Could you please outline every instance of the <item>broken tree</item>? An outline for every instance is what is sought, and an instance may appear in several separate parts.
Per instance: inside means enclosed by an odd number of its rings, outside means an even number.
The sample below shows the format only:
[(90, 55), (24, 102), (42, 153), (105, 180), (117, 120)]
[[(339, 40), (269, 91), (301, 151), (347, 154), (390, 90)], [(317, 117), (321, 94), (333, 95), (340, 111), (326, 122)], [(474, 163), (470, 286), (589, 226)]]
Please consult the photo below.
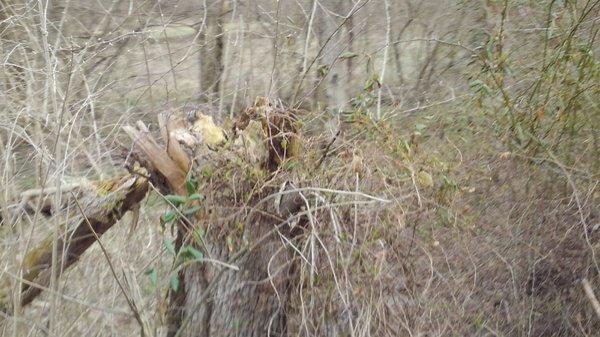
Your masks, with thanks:
[[(246, 109), (234, 124), (224, 128), (215, 125), (211, 117), (197, 112), (167, 114), (160, 116), (159, 121), (164, 146), (160, 146), (143, 125), (124, 128), (142, 151), (140, 163), (154, 175), (153, 184), (163, 186), (163, 192), (181, 196), (193, 197), (188, 209), (178, 209), (177, 239), (175, 244), (180, 256), (191, 248), (204, 253), (203, 261), (186, 264), (182, 259), (177, 288), (171, 290), (171, 307), (168, 336), (275, 336), (286, 335), (286, 300), (289, 289), (289, 276), (293, 271), (291, 254), (282, 241), (282, 237), (291, 235), (289, 223), (304, 203), (301, 196), (293, 190), (291, 173), (287, 170), (298, 151), (300, 139), (297, 132), (295, 118), (290, 111), (274, 107), (267, 99), (259, 98), (253, 107)], [(203, 201), (198, 200), (201, 193)]]
[[(51, 235), (26, 254), (22, 267), (23, 274), (20, 296), (11, 296), (10, 286), (0, 286), (0, 309), (10, 315), (17, 297), (17, 306), (27, 305), (49, 285), (53, 271), (60, 273), (77, 261), (81, 254), (128, 211), (136, 209), (146, 194), (150, 182), (164, 194), (174, 209), (168, 213), (177, 230), (176, 243), (177, 287), (170, 288), (170, 303), (168, 336), (284, 336), (287, 328), (286, 311), (293, 257), (283, 242), (293, 235), (300, 211), (306, 199), (293, 187), (293, 161), (299, 150), (300, 142), (295, 117), (291, 111), (274, 107), (267, 99), (259, 98), (255, 105), (245, 110), (235, 122), (226, 127), (216, 126), (211, 117), (197, 111), (164, 113), (158, 117), (162, 142), (157, 141), (143, 123), (124, 128), (136, 145), (132, 156), (135, 161), (129, 174), (83, 187), (73, 199), (72, 212), (67, 230), (57, 239)], [(63, 246), (64, 253), (53, 258), (53, 245)], [(143, 321), (137, 317), (144, 336), (146, 332)], [(184, 259), (192, 251), (194, 259)]]

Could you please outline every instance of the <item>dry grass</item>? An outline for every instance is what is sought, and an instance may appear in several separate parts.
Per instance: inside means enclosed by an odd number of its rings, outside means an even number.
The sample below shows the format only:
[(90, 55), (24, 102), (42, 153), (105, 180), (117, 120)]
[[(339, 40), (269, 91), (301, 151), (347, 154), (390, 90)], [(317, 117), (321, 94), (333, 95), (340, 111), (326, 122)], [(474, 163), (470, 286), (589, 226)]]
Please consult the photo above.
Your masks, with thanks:
[[(314, 109), (301, 115), (307, 145), (296, 171), (298, 186), (322, 189), (307, 193), (306, 225), (285, 244), (296, 251), (297, 268), (289, 306), (290, 330), (300, 336), (592, 336), (600, 330), (600, 320), (581, 282), (587, 279), (595, 296), (600, 296), (600, 208), (599, 180), (600, 70), (597, 41), (599, 1), (521, 3), (511, 1), (503, 21), (503, 2), (486, 3), (441, 1), (431, 6), (391, 2), (394, 21), (385, 79), (380, 79), (387, 27), (378, 8), (384, 4), (374, 0), (355, 16), (354, 58), (337, 60), (330, 74), (341, 74), (337, 81), (346, 85), (355, 105), (342, 113)], [(0, 104), (0, 279), (18, 289), (19, 265), (26, 249), (50, 233), (64, 230), (61, 217), (45, 218), (40, 209), (28, 213), (17, 207), (21, 191), (66, 185), (79, 179), (109, 178), (119, 171), (130, 144), (120, 128), (138, 118), (154, 124), (157, 112), (177, 107), (211, 106), (218, 118), (228, 116), (267, 92), (284, 99), (292, 96), (302, 63), (313, 60), (319, 50), (315, 37), (304, 44), (311, 7), (307, 2), (303, 12), (284, 7), (277, 21), (267, 3), (252, 9), (238, 7), (225, 27), (228, 52), (219, 97), (205, 105), (199, 103), (205, 92), (198, 92), (198, 58), (205, 51), (196, 40), (202, 9), (187, 3), (177, 8), (150, 3), (130, 9), (125, 2), (102, 2), (106, 8), (71, 2), (69, 10), (52, 9), (42, 21), (44, 0), (39, 4), (6, 2), (0, 10), (1, 81)], [(35, 303), (7, 321), (0, 331), (0, 336), (137, 336), (140, 330), (98, 246), (93, 247)], [(101, 238), (111, 261), (153, 334), (163, 334), (171, 258), (162, 240), (172, 234), (160, 228), (158, 218), (168, 207), (152, 192), (144, 203), (136, 231), (130, 236), (130, 215)], [(320, 58), (305, 80), (301, 98), (310, 103), (319, 79)], [(381, 92), (384, 121), (371, 121)], [(345, 30), (333, 53), (346, 51), (349, 33)], [(339, 120), (350, 116), (354, 123), (342, 123), (343, 132), (332, 142)], [(276, 22), (279, 42), (278, 58), (272, 57)], [(447, 19), (438, 7), (448, 7), (460, 13)], [(156, 285), (144, 272), (155, 267), (158, 277)], [(379, 91), (364, 84), (375, 80), (384, 82)], [(52, 193), (52, 203), (61, 205), (61, 192)], [(169, 27), (157, 23), (162, 11)], [(399, 47), (400, 64), (395, 62), (395, 47)], [(314, 168), (328, 148), (319, 169)]]

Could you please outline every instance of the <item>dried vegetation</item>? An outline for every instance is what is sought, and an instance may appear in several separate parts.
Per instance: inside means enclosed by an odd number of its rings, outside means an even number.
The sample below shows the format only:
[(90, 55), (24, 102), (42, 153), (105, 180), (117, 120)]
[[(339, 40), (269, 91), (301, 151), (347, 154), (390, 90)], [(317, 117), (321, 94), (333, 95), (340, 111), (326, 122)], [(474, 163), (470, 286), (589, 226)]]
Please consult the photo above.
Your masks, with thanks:
[[(157, 4), (127, 9), (121, 2), (87, 15), (56, 16), (60, 8), (44, 17), (43, 9), (9, 1), (0, 5), (1, 78), (0, 147), (0, 301), (5, 304), (0, 336), (155, 335), (178, 331), (172, 325), (190, 324), (167, 304), (182, 300), (173, 294), (193, 280), (183, 275), (181, 265), (227, 271), (224, 280), (270, 253), (266, 279), (279, 296), (270, 306), (285, 315), (288, 334), (304, 336), (595, 336), (600, 330), (600, 264), (600, 147), (600, 64), (598, 44), (600, 1), (435, 1), (434, 5), (376, 0), (338, 9), (343, 16), (325, 16), (316, 2), (297, 15), (286, 7), (249, 23), (243, 9), (224, 9), (231, 21), (192, 20), (189, 9), (168, 9)], [(79, 228), (87, 229), (80, 213), (100, 203), (99, 187), (92, 188), (93, 202), (66, 190), (81, 177), (104, 181), (117, 176), (151, 183), (139, 214), (122, 218), (132, 226), (116, 226), (102, 236), (103, 247), (85, 245), (72, 256), (81, 261), (63, 274), (61, 264), (43, 263), (48, 274), (41, 283), (48, 291), (23, 310), (9, 310), (29, 297), (20, 293), (32, 281), (28, 257), (41, 255), (30, 249), (42, 241), (44, 261), (71, 258), (68, 242)], [(222, 75), (206, 89), (208, 62), (194, 58), (224, 43)], [(277, 226), (253, 231), (254, 208), (264, 202), (277, 217)], [(276, 234), (275, 244), (253, 255), (259, 232)], [(299, 193), (301, 207), (291, 212), (281, 212), (285, 193)], [(221, 308), (230, 308), (249, 295), (233, 291), (219, 298)], [(137, 161), (150, 172), (134, 178), (118, 169)], [(116, 203), (105, 230), (132, 206)], [(274, 100), (253, 102), (264, 91), (292, 106)], [(188, 239), (176, 241), (181, 224), (187, 226)], [(311, 40), (313, 28), (324, 27), (319, 42)], [(450, 20), (438, 7), (457, 11)], [(28, 188), (36, 188), (41, 197), (32, 199)], [(95, 27), (84, 34), (73, 34), (84, 26)], [(204, 69), (200, 87), (195, 74)], [(127, 134), (140, 145), (136, 151)], [(388, 22), (380, 22), (383, 7)]]

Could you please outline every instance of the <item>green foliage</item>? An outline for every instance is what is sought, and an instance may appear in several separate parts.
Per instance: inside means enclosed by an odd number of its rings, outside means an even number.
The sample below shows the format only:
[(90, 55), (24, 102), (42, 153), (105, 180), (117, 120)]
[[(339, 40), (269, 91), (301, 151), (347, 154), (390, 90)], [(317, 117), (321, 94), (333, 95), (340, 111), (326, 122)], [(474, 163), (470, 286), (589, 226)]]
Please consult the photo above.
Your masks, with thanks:
[[(350, 109), (345, 111), (341, 112), (344, 116), (347, 123), (353, 123), (360, 122), (371, 119), (372, 113), (371, 108), (377, 103), (377, 96), (376, 92), (381, 86), (381, 81), (379, 77), (379, 74), (374, 71), (373, 62), (372, 58), (368, 55), (366, 55), (366, 74), (367, 78), (364, 83), (362, 90), (354, 97), (350, 100)], [(357, 54), (349, 53), (347, 58), (357, 56)]]
[(200, 226), (193, 231), (193, 239), (194, 239), (196, 243), (201, 243), (203, 240), (205, 235), (205, 231)]
[[(202, 262), (204, 258), (204, 254), (192, 245), (183, 245), (178, 251), (171, 239), (164, 237), (163, 242), (167, 251), (174, 256), (174, 266), (170, 273), (169, 282), (169, 286), (172, 291), (178, 291), (180, 287), (179, 271), (185, 264)], [(158, 272), (155, 267), (147, 270), (143, 273), (149, 277), (154, 287), (158, 284)]]
[(173, 291), (176, 292), (179, 290), (179, 284), (180, 284), (178, 275), (177, 274), (173, 274), (170, 278), (170, 286)]
[(341, 54), (340, 54), (339, 58), (342, 59), (349, 59), (354, 58), (358, 56), (359, 56), (359, 54), (352, 52), (347, 51), (349, 52), (345, 52)]
[(324, 78), (328, 74), (330, 70), (328, 65), (319, 65), (317, 68), (317, 73), (320, 78)]
[(180, 256), (182, 260), (182, 262), (193, 261), (201, 261), (204, 257), (203, 253), (192, 246), (190, 245), (184, 245), (181, 250), (180, 252)]
[[(568, 13), (549, 5), (548, 18), (556, 17), (555, 11), (561, 11), (562, 20), (553, 20), (549, 31), (542, 42), (544, 47), (539, 57), (539, 65), (532, 70), (529, 61), (523, 63), (524, 55), (516, 51), (511, 50), (502, 27), (489, 39), (484, 52), (480, 57), (481, 72), (477, 79), (471, 81), (470, 88), (477, 96), (478, 101), (485, 109), (488, 115), (494, 122), (495, 131), (501, 131), (501, 136), (512, 150), (522, 152), (526, 155), (533, 156), (539, 153), (552, 153), (567, 165), (575, 164), (573, 153), (589, 144), (594, 144), (594, 155), (598, 157), (598, 136), (592, 126), (600, 124), (600, 113), (597, 99), (600, 94), (600, 62), (592, 47), (597, 35), (586, 28), (584, 23), (590, 12), (585, 10)], [(509, 86), (508, 83), (525, 83), (528, 85)]]
[(150, 276), (149, 277), (153, 286), (156, 287), (158, 283), (158, 273), (156, 269), (157, 268), (148, 268), (144, 273), (144, 275)]
[(175, 195), (168, 195), (164, 196), (164, 200), (174, 209), (169, 210), (161, 219), (161, 223), (163, 227), (168, 224), (173, 224), (182, 217), (186, 217), (191, 216), (201, 210), (201, 206), (197, 204), (197, 203), (205, 199), (204, 195), (197, 193), (198, 184), (196, 180), (192, 178), (187, 180), (186, 183), (187, 196)]
[(185, 184), (186, 190), (189, 195), (192, 195), (197, 192), (198, 186), (198, 181), (195, 177), (191, 177), (187, 179)]
[[(174, 195), (168, 195), (164, 196), (164, 200), (171, 208), (161, 219), (161, 223), (163, 227), (168, 224), (173, 225), (181, 219), (192, 216), (201, 210), (202, 206), (197, 204), (205, 199), (205, 196), (197, 192), (198, 186), (198, 180), (192, 177), (187, 180), (185, 185), (188, 196)], [(169, 281), (169, 288), (173, 291), (177, 292), (180, 288), (180, 282), (178, 272), (186, 263), (201, 262), (205, 255), (191, 244), (185, 244), (178, 248), (170, 238), (166, 236), (163, 239), (163, 243), (167, 251), (174, 256), (174, 266), (170, 274)], [(198, 229), (194, 231), (193, 240), (197, 243), (201, 243), (205, 234), (202, 229)], [(148, 270), (146, 275), (149, 275), (154, 285), (157, 283), (158, 275), (156, 269), (153, 268)]]

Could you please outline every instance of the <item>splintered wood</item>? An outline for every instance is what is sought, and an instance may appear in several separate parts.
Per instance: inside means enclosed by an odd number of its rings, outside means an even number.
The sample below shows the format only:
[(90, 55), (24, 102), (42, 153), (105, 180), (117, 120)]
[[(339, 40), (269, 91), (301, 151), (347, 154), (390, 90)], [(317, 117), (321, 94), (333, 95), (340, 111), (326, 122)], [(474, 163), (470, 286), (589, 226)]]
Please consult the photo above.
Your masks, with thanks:
[(164, 146), (160, 146), (144, 125), (140, 123), (135, 126), (127, 126), (123, 128), (143, 153), (147, 160), (147, 168), (151, 171), (158, 171), (167, 181), (171, 191), (182, 195), (186, 194), (184, 186), (187, 177), (192, 171), (196, 176), (201, 175), (211, 167), (220, 165), (224, 162), (242, 161), (257, 170), (262, 169), (273, 172), (279, 169), (284, 162), (297, 155), (300, 146), (295, 117), (291, 111), (276, 108), (265, 98), (259, 97), (254, 105), (244, 110), (231, 127), (221, 127), (216, 125), (212, 117), (196, 111), (187, 112), (177, 111), (162, 114), (158, 116), (160, 132)]

